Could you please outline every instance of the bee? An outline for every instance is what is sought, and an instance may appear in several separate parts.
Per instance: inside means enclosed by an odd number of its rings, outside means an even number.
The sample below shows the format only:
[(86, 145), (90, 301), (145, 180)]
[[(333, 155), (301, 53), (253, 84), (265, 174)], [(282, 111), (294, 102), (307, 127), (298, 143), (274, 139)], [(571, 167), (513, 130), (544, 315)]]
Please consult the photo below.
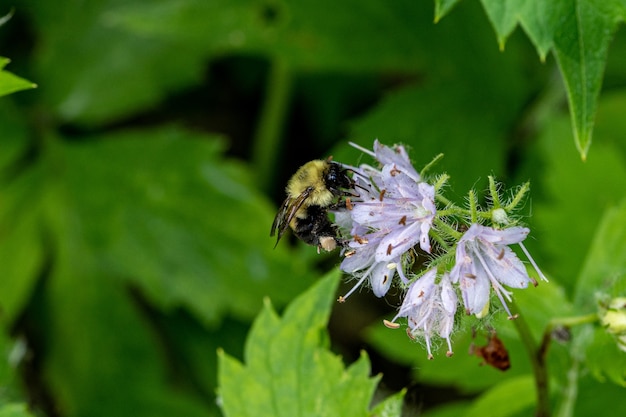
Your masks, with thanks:
[(286, 187), (287, 196), (280, 208), (275, 218), (271, 228), (270, 236), (278, 235), (275, 247), (289, 226), (295, 235), (307, 244), (316, 246), (327, 251), (332, 251), (339, 245), (343, 245), (343, 241), (338, 236), (338, 231), (328, 217), (328, 211), (332, 209), (338, 209), (346, 206), (345, 201), (340, 201), (341, 197), (354, 195), (349, 191), (354, 187), (354, 182), (348, 175), (349, 169), (342, 168), (341, 164), (328, 160), (313, 160), (301, 166), (289, 181)]

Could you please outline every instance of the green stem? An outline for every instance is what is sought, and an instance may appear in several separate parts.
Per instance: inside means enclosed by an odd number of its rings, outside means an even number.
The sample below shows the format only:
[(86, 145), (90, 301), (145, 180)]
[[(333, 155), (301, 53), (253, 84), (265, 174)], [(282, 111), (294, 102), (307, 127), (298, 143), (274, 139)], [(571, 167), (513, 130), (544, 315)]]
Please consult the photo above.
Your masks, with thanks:
[(426, 172), (440, 160), (443, 158), (444, 154), (442, 153), (439, 154), (433, 158), (433, 160), (424, 167), (420, 172), (420, 177), (424, 177)]
[(292, 75), (289, 65), (285, 60), (276, 57), (272, 62), (268, 76), (265, 100), (262, 106), (259, 122), (254, 137), (252, 158), (255, 171), (256, 181), (263, 190), (267, 190), (272, 182), (278, 155), (280, 143), (292, 86)]
[(508, 212), (512, 211), (521, 201), (525, 195), (530, 189), (530, 184), (531, 183), (527, 182), (523, 184), (522, 185), (516, 194), (511, 202), (505, 207), (505, 211)]
[(469, 199), (469, 203), (471, 216), (471, 223), (477, 223), (477, 198), (475, 193), (474, 190), (470, 190), (468, 195)]
[(501, 204), (498, 191), (497, 188), (494, 177), (490, 175), (489, 177), (488, 175), (489, 184), (489, 188), (492, 200), (492, 205), (494, 209), (500, 208)]
[(545, 357), (538, 348), (528, 325), (523, 317), (523, 315), (519, 314), (519, 310), (516, 304), (512, 301), (511, 308), (518, 314), (517, 318), (512, 321), (528, 354), (530, 359), (535, 379), (535, 385), (537, 396), (537, 407), (535, 415), (538, 417), (548, 417), (550, 414), (549, 391), (549, 384), (547, 372), (547, 367), (545, 361)]
[(590, 313), (590, 314), (579, 316), (556, 318), (551, 319), (547, 326), (546, 332), (551, 331), (554, 327), (558, 326), (571, 327), (578, 325), (592, 323), (599, 319), (597, 313)]
[(436, 229), (452, 237), (457, 240), (461, 238), (462, 234), (462, 233), (458, 231), (449, 225), (440, 218), (436, 217), (433, 221), (433, 223)]

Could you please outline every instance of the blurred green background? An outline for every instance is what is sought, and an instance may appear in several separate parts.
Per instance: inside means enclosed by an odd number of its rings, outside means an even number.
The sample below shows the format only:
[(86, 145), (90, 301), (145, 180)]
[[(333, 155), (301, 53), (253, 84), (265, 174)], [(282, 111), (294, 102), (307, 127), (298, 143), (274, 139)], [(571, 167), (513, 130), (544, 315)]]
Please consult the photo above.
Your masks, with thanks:
[[(52, 416), (90, 416), (219, 415), (216, 399), (216, 348), (241, 358), (246, 332), (267, 296), (279, 310), (340, 261), (335, 254), (317, 255), (314, 249), (286, 239), (275, 249), (269, 230), (287, 179), (306, 160), (329, 157), (353, 165), (364, 159), (346, 143), (350, 140), (369, 148), (376, 137), (385, 144), (405, 143), (418, 170), (440, 152), (446, 155), (435, 169), (452, 175), (447, 196), (461, 203), (470, 188), (486, 189), (488, 174), (512, 187), (530, 180), (531, 194), (523, 213), (532, 230), (528, 246), (552, 282), (525, 296), (538, 333), (549, 316), (569, 313), (579, 273), (603, 213), (624, 198), (626, 187), (626, 34), (620, 29), (611, 43), (591, 150), (584, 164), (574, 146), (564, 87), (552, 56), (543, 63), (522, 30), (514, 31), (502, 52), (479, 1), (461, 2), (445, 19), (433, 24), (434, 6), (429, 1), (197, 0), (87, 0), (1, 2), (0, 16), (14, 10), (14, 16), (0, 28), (0, 55), (12, 59), (6, 69), (39, 85), (0, 99), (0, 349), (9, 360), (0, 367), (0, 401), (4, 404), (28, 402), (36, 413)], [(334, 309), (329, 328), (332, 348), (351, 363), (363, 348), (369, 352), (373, 374), (383, 372), (380, 392), (394, 392), (408, 386), (407, 405), (426, 412), (441, 404), (472, 399), (506, 376), (464, 353), (471, 335), (459, 332), (456, 357), (427, 362), (422, 348), (404, 337), (392, 341), (378, 323), (398, 308), (398, 289), (385, 301), (365, 291)], [(502, 337), (513, 352), (513, 374), (530, 369), (510, 324), (502, 323)], [(586, 393), (598, 393), (598, 403), (617, 390), (585, 380)], [(464, 370), (479, 375), (462, 383)], [(554, 371), (564, 381), (566, 364)], [(548, 306), (538, 295), (560, 302)]]

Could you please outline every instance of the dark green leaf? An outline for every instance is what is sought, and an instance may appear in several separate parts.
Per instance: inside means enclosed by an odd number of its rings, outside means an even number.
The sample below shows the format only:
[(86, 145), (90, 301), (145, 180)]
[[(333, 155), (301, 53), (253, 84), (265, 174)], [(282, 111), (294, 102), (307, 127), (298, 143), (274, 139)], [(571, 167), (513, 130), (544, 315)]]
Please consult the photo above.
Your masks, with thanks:
[(310, 268), (300, 259), (290, 256), (285, 244), (275, 250), (269, 232), (275, 209), (255, 190), (250, 173), (241, 165), (233, 161), (225, 162), (218, 159), (220, 146), (215, 138), (191, 135), (175, 129), (167, 129), (148, 132), (131, 132), (91, 143), (64, 146), (62, 158), (65, 167), (59, 194), (64, 205), (60, 210), (73, 212), (82, 222), (81, 228), (96, 257), (108, 273), (137, 283), (150, 298), (166, 308), (184, 304), (203, 320), (214, 321), (227, 311), (249, 318), (259, 309), (263, 295), (271, 294), (277, 301), (284, 302), (310, 282)]
[(0, 201), (0, 274), (0, 304), (2, 308), (1, 321), (6, 325), (10, 325), (22, 311), (29, 300), (34, 286), (45, 263), (45, 254), (43, 240), (44, 232), (41, 228), (41, 171), (29, 171), (17, 180), (1, 188), (2, 201)]
[(103, 274), (80, 233), (79, 225), (71, 211), (57, 219), (57, 223), (65, 223), (66, 236), (58, 248), (58, 258), (44, 293), (34, 308), (45, 318), (45, 336), (46, 355), (42, 358), (43, 373), (60, 414), (68, 416), (101, 416), (124, 415), (143, 416), (168, 415), (203, 416), (210, 415), (200, 399), (183, 390), (171, 377), (166, 360), (146, 317), (141, 312), (124, 282)]
[[(415, 71), (420, 65), (420, 37), (415, 22), (426, 10), (423, 4), (406, 0), (400, 0), (392, 3), (348, 1), (339, 2), (306, 0), (297, 2), (281, 1), (263, 3), (249, 0), (208, 2), (198, 0), (181, 0), (165, 4), (135, 4), (119, 8), (110, 16), (114, 23), (134, 33), (191, 44), (207, 51), (241, 50), (249, 52), (261, 53), (268, 57), (277, 57), (298, 70), (368, 71), (377, 70)], [(206, 21), (212, 21), (212, 25), (207, 26)]]
[(112, 9), (127, 2), (123, 0), (97, 0), (86, 3), (64, 2), (56, 4), (43, 1), (32, 0), (29, 10), (39, 30), (41, 42), (37, 49), (37, 75), (43, 97), (61, 119), (86, 124), (101, 124), (124, 117), (141, 109), (149, 108), (164, 99), (166, 93), (177, 90), (199, 81), (203, 72), (205, 55), (183, 44), (162, 40), (148, 39), (144, 36), (129, 36), (127, 32), (115, 27), (110, 21)]

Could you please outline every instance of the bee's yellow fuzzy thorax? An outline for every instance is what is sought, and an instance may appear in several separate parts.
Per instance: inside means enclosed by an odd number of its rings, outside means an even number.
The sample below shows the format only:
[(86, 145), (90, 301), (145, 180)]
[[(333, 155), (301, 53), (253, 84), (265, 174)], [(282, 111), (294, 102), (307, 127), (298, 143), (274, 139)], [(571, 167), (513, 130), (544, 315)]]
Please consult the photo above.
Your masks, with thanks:
[(315, 160), (309, 162), (302, 166), (297, 171), (287, 184), (286, 191), (289, 196), (293, 198), (297, 198), (301, 194), (308, 188), (312, 186), (313, 190), (307, 200), (307, 205), (317, 205), (325, 207), (331, 204), (333, 200), (333, 195), (326, 187), (324, 178), (330, 166), (328, 161), (324, 160)]

